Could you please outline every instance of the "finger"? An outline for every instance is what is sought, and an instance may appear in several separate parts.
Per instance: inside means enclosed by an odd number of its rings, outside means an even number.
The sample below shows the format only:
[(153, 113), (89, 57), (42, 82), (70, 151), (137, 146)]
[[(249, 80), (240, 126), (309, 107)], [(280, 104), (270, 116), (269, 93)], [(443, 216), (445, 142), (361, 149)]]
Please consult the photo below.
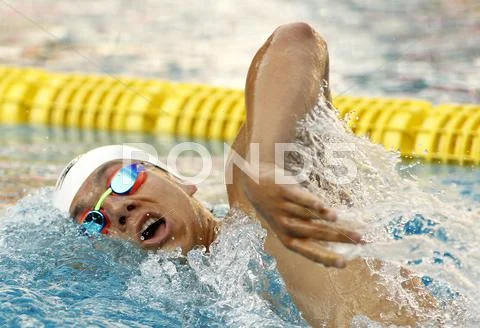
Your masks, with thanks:
[(331, 210), (325, 208), (321, 210), (313, 210), (309, 208), (302, 206), (296, 204), (292, 202), (287, 202), (282, 205), (282, 209), (286, 212), (293, 217), (304, 219), (312, 219), (332, 221), (336, 221), (337, 217), (335, 211)]
[(293, 186), (290, 188), (285, 188), (284, 193), (284, 197), (289, 200), (299, 205), (307, 207), (317, 211), (320, 211), (325, 209), (323, 202), (319, 197), (313, 194), (309, 191), (300, 186)]
[(330, 225), (320, 224), (318, 222), (310, 221), (310, 222), (294, 218), (284, 219), (285, 223), (283, 225), (285, 232), (295, 237), (310, 238), (320, 241), (327, 241), (344, 243), (357, 244), (362, 241), (362, 236), (355, 232), (342, 228)]
[(333, 267), (342, 268), (346, 266), (346, 262), (343, 256), (318, 245), (311, 241), (312, 240), (295, 238), (289, 240), (286, 246), (293, 251), (298, 253), (315, 262), (320, 263), (328, 267), (333, 266)]

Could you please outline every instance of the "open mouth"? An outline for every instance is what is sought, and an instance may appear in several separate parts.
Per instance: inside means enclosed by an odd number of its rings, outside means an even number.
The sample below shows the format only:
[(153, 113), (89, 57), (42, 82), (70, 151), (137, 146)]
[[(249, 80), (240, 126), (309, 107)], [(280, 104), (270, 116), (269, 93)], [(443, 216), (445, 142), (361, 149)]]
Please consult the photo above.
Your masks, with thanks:
[(166, 223), (164, 218), (149, 218), (143, 225), (141, 229), (140, 240), (144, 241), (148, 240), (155, 236), (158, 231), (163, 230), (162, 228), (165, 228)]

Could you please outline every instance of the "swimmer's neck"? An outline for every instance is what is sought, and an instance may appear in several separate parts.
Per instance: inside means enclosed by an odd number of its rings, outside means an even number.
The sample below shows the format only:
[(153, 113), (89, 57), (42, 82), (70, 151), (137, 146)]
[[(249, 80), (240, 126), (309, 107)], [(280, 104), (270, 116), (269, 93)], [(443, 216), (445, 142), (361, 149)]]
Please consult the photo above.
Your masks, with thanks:
[(196, 244), (200, 246), (204, 246), (208, 252), (211, 245), (216, 239), (218, 234), (221, 227), (221, 220), (218, 220), (209, 209), (199, 204), (196, 204), (195, 207), (198, 211), (197, 213), (197, 217), (199, 221), (199, 225), (197, 226), (195, 235), (197, 236), (196, 240)]

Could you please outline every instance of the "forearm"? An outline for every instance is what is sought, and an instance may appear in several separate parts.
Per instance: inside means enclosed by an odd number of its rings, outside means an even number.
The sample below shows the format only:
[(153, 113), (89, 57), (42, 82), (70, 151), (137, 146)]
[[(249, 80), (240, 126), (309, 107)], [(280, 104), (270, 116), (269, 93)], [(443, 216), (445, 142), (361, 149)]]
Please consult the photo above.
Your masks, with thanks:
[[(325, 221), (335, 222), (336, 218), (335, 212), (324, 205), (322, 199), (303, 188), (292, 175), (279, 176), (277, 168), (285, 163), (276, 163), (275, 146), (279, 143), (293, 143), (296, 134), (297, 120), (303, 117), (316, 103), (322, 85), (328, 82), (328, 55), (325, 42), (307, 25), (302, 23), (296, 23), (283, 26), (276, 30), (255, 56), (249, 71), (246, 87), (247, 120), (241, 129), (233, 145), (225, 170), (225, 175), (230, 204), (261, 218), (276, 235), (285, 248), (314, 262), (328, 266), (345, 267), (345, 259), (317, 242), (359, 243), (362, 239), (359, 234), (341, 227), (335, 227), (325, 224)], [(323, 91), (329, 100), (329, 91), (327, 86)], [(278, 177), (282, 177), (282, 182), (278, 182)], [(256, 145), (261, 149), (253, 149)]]
[[(316, 104), (322, 85), (328, 81), (328, 54), (325, 41), (306, 24), (299, 23), (280, 27), (276, 30), (254, 58), (248, 74), (246, 88), (247, 110), (247, 120), (246, 125), (249, 142), (258, 144), (260, 148), (260, 161), (272, 163), (275, 161), (275, 144), (292, 142), (295, 136), (297, 121), (305, 115)], [(324, 91), (329, 98), (328, 86)]]

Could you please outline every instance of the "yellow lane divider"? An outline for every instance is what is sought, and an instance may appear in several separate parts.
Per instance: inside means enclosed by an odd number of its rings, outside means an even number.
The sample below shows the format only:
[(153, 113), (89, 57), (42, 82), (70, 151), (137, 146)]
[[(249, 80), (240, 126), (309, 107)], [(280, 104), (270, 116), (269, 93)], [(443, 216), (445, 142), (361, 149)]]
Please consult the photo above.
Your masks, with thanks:
[[(246, 117), (243, 91), (213, 86), (153, 80), (68, 73), (52, 73), (37, 68), (0, 67), (0, 124), (29, 124), (115, 131), (158, 133), (185, 137), (232, 141)], [(427, 101), (412, 99), (398, 99), (339, 96), (333, 98), (333, 103), (355, 134), (362, 136), (369, 136), (372, 141), (383, 145), (390, 150), (400, 151), (403, 155), (419, 157), (429, 161), (454, 162), (464, 164), (480, 164), (480, 105), (447, 104), (436, 106)]]

